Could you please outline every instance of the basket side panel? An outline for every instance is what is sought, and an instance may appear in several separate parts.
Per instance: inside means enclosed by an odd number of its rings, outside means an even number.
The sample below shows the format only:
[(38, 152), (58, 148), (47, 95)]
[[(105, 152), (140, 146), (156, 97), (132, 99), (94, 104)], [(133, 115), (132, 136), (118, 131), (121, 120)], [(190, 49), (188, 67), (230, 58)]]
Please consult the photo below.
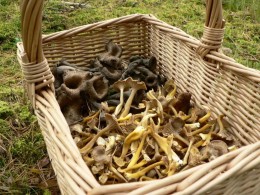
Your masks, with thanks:
[(234, 194), (248, 195), (246, 194), (258, 195), (260, 190), (260, 184), (259, 186), (260, 178), (260, 167), (258, 164), (258, 166), (251, 170), (243, 173), (237, 176), (231, 177), (223, 182), (215, 186), (209, 191), (208, 192), (202, 194), (220, 195), (219, 194), (227, 195)]
[(118, 44), (123, 48), (123, 53), (122, 58), (128, 60), (130, 56), (135, 55), (144, 55), (149, 52), (147, 52), (148, 45), (145, 44), (146, 30), (146, 22), (136, 22), (134, 23), (120, 23), (120, 25), (111, 25), (107, 27), (97, 28), (93, 30), (89, 30), (63, 39), (59, 38), (59, 39), (44, 43), (43, 46), (45, 56), (48, 60), (50, 66), (53, 67), (60, 59), (65, 58), (69, 62), (75, 65), (81, 66), (85, 66), (89, 65), (90, 61), (94, 59), (101, 53), (105, 51), (105, 44), (110, 40), (112, 40)]
[(218, 64), (206, 63), (196, 54), (195, 49), (191, 47), (184, 42), (174, 38), (172, 38), (171, 34), (157, 28), (153, 25), (148, 27), (148, 39), (150, 43), (150, 55), (154, 55), (158, 60), (159, 67), (158, 70), (163, 74), (169, 78), (173, 78), (177, 84), (180, 92), (190, 91), (193, 96), (193, 101), (197, 104), (207, 105), (213, 112), (213, 117), (217, 114), (222, 114), (226, 115), (231, 127), (232, 132), (239, 142), (246, 145), (260, 140), (260, 134), (259, 130), (260, 126), (260, 84), (242, 76), (230, 71), (218, 68)]
[(66, 194), (65, 192), (69, 191), (71, 190), (67, 187), (69, 186), (66, 180), (65, 181), (63, 176), (62, 176), (64, 171), (63, 171), (58, 162), (59, 160), (63, 160), (61, 159), (57, 159), (56, 151), (60, 149), (58, 149), (56, 143), (55, 145), (52, 137), (50, 134), (50, 129), (47, 128), (46, 123), (46, 119), (45, 118), (40, 112), (36, 111), (36, 114), (40, 128), (41, 128), (44, 139), (49, 157), (50, 157), (53, 169), (57, 177), (57, 181), (61, 192), (62, 194)]

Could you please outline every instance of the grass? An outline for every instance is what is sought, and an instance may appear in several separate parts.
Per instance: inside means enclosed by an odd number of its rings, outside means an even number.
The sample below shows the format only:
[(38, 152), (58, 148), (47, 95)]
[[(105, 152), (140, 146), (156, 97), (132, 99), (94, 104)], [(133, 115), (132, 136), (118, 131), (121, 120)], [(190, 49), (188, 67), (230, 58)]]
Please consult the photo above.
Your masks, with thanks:
[[(36, 119), (32, 114), (29, 102), (27, 100), (22, 79), (22, 75), (16, 57), (16, 42), (20, 40), (20, 19), (19, 4), (18, 0), (0, 0), (0, 7), (0, 89), (0, 194), (45, 194), (56, 193), (58, 190), (54, 175), (49, 162), (43, 138), (39, 129)], [(141, 1), (135, 0), (94, 0), (84, 1), (87, 7), (71, 7), (61, 3), (61, 1), (49, 0), (45, 2), (45, 7), (43, 19), (43, 32), (46, 33), (54, 32), (85, 24), (134, 13), (151, 13), (160, 19), (174, 26), (178, 27), (197, 38), (201, 37), (203, 30), (203, 23), (205, 15), (205, 8), (204, 1), (200, 0), (145, 0)], [(224, 8), (224, 16), (227, 21), (223, 46), (230, 48), (232, 52), (229, 55), (246, 66), (258, 69), (260, 69), (260, 42), (259, 38), (260, 30), (260, 2), (257, 0), (244, 0), (239, 1), (231, 0), (223, 0)]]

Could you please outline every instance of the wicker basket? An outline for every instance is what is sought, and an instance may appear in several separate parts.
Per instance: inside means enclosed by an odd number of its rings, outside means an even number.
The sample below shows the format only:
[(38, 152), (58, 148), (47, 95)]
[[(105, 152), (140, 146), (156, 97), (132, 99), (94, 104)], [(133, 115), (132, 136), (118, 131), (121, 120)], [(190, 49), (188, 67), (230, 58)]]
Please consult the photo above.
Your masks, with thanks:
[[(82, 26), (48, 35), (42, 37), (41, 30), (43, 0), (23, 0), (21, 8), (22, 16), (22, 35), (23, 43), (18, 43), (18, 60), (21, 65), (27, 85), (27, 90), (44, 137), (52, 164), (55, 171), (60, 189), (63, 194), (130, 194), (134, 195), (151, 194), (242, 194), (259, 194), (260, 190), (260, 77), (260, 71), (254, 70), (237, 63), (232, 59), (222, 54), (220, 49), (224, 33), (224, 21), (222, 17), (222, 9), (221, 0), (207, 0), (206, 13), (206, 23), (203, 37), (198, 40), (180, 30), (161, 21), (150, 15), (135, 14), (87, 25)], [(68, 61), (79, 66), (83, 66), (103, 51), (105, 43), (111, 39), (122, 46), (124, 50), (122, 58), (126, 60), (132, 55), (155, 56), (159, 63), (158, 71), (169, 78), (173, 78), (177, 84), (179, 92), (189, 90), (193, 95), (195, 103), (209, 106), (215, 114), (224, 113), (232, 125), (231, 131), (241, 143), (243, 147), (220, 157), (210, 162), (176, 174), (161, 180), (101, 186), (95, 179), (86, 165), (72, 137), (67, 123), (55, 98), (53, 83), (54, 78), (50, 70), (62, 57), (66, 57)]]

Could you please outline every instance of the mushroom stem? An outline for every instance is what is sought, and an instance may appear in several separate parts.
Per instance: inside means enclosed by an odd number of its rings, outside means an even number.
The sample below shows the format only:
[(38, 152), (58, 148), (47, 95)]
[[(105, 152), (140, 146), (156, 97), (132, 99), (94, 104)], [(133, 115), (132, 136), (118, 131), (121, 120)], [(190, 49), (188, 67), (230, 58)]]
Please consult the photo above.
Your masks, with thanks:
[(171, 109), (175, 116), (176, 118), (178, 115), (178, 113), (175, 108), (171, 105), (169, 105), (170, 110)]
[(139, 158), (143, 147), (144, 145), (145, 140), (147, 136), (149, 133), (147, 130), (144, 134), (140, 143), (137, 150), (133, 156), (130, 162), (127, 167), (127, 169), (128, 169), (135, 165)]
[(108, 122), (108, 125), (103, 129), (96, 134), (88, 144), (81, 149), (80, 150), (81, 153), (84, 154), (89, 152), (89, 151), (94, 145), (98, 138), (107, 132), (113, 129), (120, 129), (121, 132), (121, 130), (117, 123), (114, 119), (112, 115), (108, 114), (105, 114), (106, 121)]
[(144, 165), (148, 163), (147, 162), (144, 158), (143, 160), (136, 164), (128, 168), (128, 167), (124, 169), (119, 168), (119, 171), (122, 172), (127, 172), (132, 170), (137, 169), (144, 166)]
[(133, 81), (131, 77), (126, 80), (126, 81), (129, 85), (130, 87), (131, 85), (131, 92), (129, 97), (124, 107), (124, 111), (121, 113), (120, 118), (127, 116), (129, 112), (131, 105), (133, 101), (134, 97), (138, 90), (144, 89), (145, 90), (147, 89), (144, 82), (139, 82), (134, 80)]
[(132, 117), (132, 114), (130, 112), (128, 115), (122, 118), (117, 119), (118, 122), (122, 122), (128, 120)]
[(159, 148), (157, 143), (155, 141), (154, 146), (155, 150), (154, 148), (155, 152), (155, 155), (154, 153), (153, 159), (156, 159), (160, 157), (161, 156), (159, 152)]
[(166, 95), (166, 99), (169, 100), (169, 99), (173, 99), (175, 94), (176, 94), (177, 88), (176, 84), (173, 82), (170, 84), (173, 85), (174, 89), (170, 92), (168, 92), (170, 93)]
[(85, 123), (97, 117), (98, 117), (99, 113), (100, 115), (100, 110), (96, 112), (92, 115), (87, 117), (86, 116), (83, 120), (83, 123)]
[[(172, 140), (172, 136), (167, 138), (162, 137), (151, 128), (152, 131), (151, 132), (152, 137), (154, 138), (160, 147), (164, 152), (167, 155), (169, 162), (173, 162), (171, 161), (173, 160), (179, 163), (180, 162), (181, 162), (180, 158), (178, 156), (171, 148), (171, 144), (170, 144)], [(153, 121), (152, 118), (151, 120)]]
[(173, 136), (180, 141), (184, 143), (188, 146), (189, 144), (188, 140), (187, 140), (183, 137), (178, 134), (179, 133), (173, 132), (172, 131)]
[(158, 166), (163, 165), (164, 165), (164, 162), (162, 161), (158, 161), (160, 162), (157, 162), (153, 164), (152, 164), (145, 168), (140, 171), (139, 171), (136, 173), (126, 173), (126, 177), (129, 179), (137, 179), (144, 175), (149, 171)]
[(130, 147), (130, 144), (134, 141), (140, 138), (143, 134), (146, 129), (147, 128), (145, 128), (142, 126), (138, 126), (134, 131), (129, 134), (128, 135), (125, 139), (124, 141), (123, 148), (120, 158), (123, 158), (127, 153)]
[(167, 176), (170, 176), (174, 174), (176, 170), (177, 166), (176, 168), (176, 162), (171, 162), (169, 165), (167, 173)]
[(187, 151), (183, 159), (183, 165), (186, 165), (188, 162), (189, 155), (192, 145), (194, 141), (193, 139), (192, 139), (189, 144)]
[(140, 176), (140, 181), (151, 181), (156, 179), (154, 178), (153, 178), (146, 176), (142, 176), (141, 178)]
[(120, 118), (127, 116), (128, 114), (132, 103), (135, 95), (138, 90), (133, 88), (132, 89), (131, 93), (125, 105), (124, 110), (120, 116)]
[[(198, 148), (201, 146), (202, 146), (205, 141), (203, 140), (201, 140), (197, 142), (193, 145), (193, 147)], [(180, 151), (183, 153), (187, 151), (188, 149), (189, 148), (184, 148)]]
[(127, 183), (128, 182), (117, 170), (113, 167), (111, 163), (109, 165), (109, 170), (113, 173), (119, 178), (125, 182)]
[(222, 132), (224, 130), (224, 126), (222, 122), (222, 120), (224, 116), (225, 115), (219, 115), (217, 118), (217, 122), (219, 126), (219, 132)]
[(149, 119), (156, 116), (158, 114), (146, 114), (148, 115), (144, 115), (144, 116), (140, 123), (141, 125), (142, 126), (146, 128), (148, 127), (148, 123)]
[(210, 110), (208, 113), (207, 111), (207, 114), (202, 117), (198, 120), (200, 122), (198, 123), (203, 123), (210, 118), (211, 114)]
[(119, 87), (120, 91), (120, 103), (116, 108), (113, 114), (116, 116), (119, 114), (122, 109), (124, 102), (124, 92), (123, 94), (124, 90), (124, 86), (121, 86)]
[(208, 124), (206, 124), (202, 127), (201, 128), (194, 131), (189, 134), (192, 136), (193, 136), (197, 134), (201, 133), (206, 130), (213, 125), (206, 123)]

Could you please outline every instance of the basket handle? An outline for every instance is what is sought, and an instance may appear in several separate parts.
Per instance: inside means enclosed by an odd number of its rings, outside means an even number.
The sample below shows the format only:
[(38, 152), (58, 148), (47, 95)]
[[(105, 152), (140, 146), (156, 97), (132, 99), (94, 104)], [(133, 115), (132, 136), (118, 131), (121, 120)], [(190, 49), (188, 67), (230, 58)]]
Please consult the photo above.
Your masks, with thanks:
[(42, 49), (42, 31), (41, 27), (42, 23), (42, 17), (43, 1), (45, 0), (22, 0), (21, 3), (21, 31), (24, 50), (27, 55), (28, 61), (29, 62), (34, 62), (39, 63), (43, 61), (44, 57)]
[(203, 58), (211, 51), (218, 51), (222, 44), (224, 36), (224, 32), (225, 20), (223, 19), (222, 8), (222, 0), (206, 0), (206, 18), (203, 35), (201, 39), (201, 43), (197, 49), (197, 53)]
[(47, 87), (51, 88), (54, 92), (54, 77), (50, 69), (47, 61), (44, 56), (42, 46), (42, 28), (41, 30), (42, 20), (43, 0), (21, 0), (21, 27), (22, 41), (23, 45), (18, 43), (18, 59), (21, 65), (26, 82), (28, 96), (32, 103), (33, 107), (35, 107), (35, 94), (37, 90)]

